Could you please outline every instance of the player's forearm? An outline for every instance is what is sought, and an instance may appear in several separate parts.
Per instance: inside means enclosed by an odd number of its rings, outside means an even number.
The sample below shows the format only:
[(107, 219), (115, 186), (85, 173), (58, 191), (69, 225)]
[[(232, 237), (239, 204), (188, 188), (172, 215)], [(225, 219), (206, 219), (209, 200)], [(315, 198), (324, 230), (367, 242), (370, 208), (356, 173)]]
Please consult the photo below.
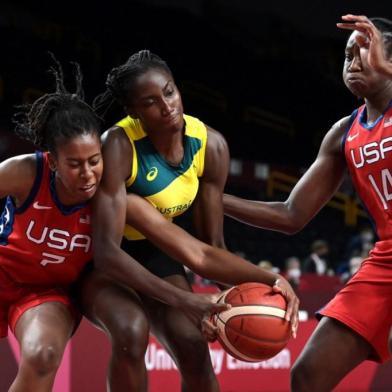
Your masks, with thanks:
[(195, 272), (209, 279), (228, 284), (235, 285), (247, 282), (255, 282), (264, 283), (273, 286), (274, 282), (279, 278), (279, 275), (262, 269), (236, 255), (225, 250), (210, 246), (204, 250), (204, 255), (194, 267)]
[[(170, 222), (161, 220), (160, 224), (150, 225), (143, 232), (150, 241), (171, 257), (179, 262), (184, 264), (194, 272), (206, 278), (227, 284), (238, 284), (244, 282), (255, 281), (268, 284), (273, 285), (278, 276), (263, 270), (226, 250), (211, 246), (193, 237), (188, 233), (179, 227)], [(159, 234), (163, 232), (167, 234), (164, 236)]]
[(174, 307), (178, 307), (182, 299), (187, 293), (183, 290), (179, 289), (164, 280), (159, 278), (151, 273), (135, 260), (122, 250), (118, 249), (110, 252), (99, 250), (95, 251), (95, 266), (115, 280), (133, 289), (167, 304)]
[(243, 199), (230, 195), (224, 194), (224, 210), (226, 215), (236, 219), (244, 223), (258, 227), (282, 232), (288, 234), (292, 234), (296, 232), (301, 228), (301, 224), (292, 218), (292, 215), (289, 210), (286, 203), (282, 202), (263, 202)]

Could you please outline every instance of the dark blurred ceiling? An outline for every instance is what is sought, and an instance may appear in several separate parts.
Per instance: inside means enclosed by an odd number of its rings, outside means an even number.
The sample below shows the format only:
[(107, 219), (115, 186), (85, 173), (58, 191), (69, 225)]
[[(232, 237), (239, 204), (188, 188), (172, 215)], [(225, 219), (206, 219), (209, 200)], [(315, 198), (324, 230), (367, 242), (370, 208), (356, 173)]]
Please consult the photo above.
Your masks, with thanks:
[(73, 60), (80, 62), (85, 75), (85, 89), (90, 98), (102, 91), (106, 74), (110, 68), (124, 61), (134, 52), (143, 48), (150, 48), (168, 62), (183, 93), (186, 111), (197, 116), (226, 135), (233, 156), (266, 162), (308, 165), (315, 155), (321, 139), (333, 122), (350, 113), (358, 103), (345, 89), (341, 80), (341, 72), (346, 33), (337, 30), (335, 24), (346, 12), (388, 17), (392, 16), (390, 1), (293, 1), (267, 2), (256, 0), (156, 0), (95, 2), (71, 1), (16, 2), (2, 1), (0, 5), (0, 42), (2, 49), (0, 72), (4, 89), (0, 122), (9, 127), (12, 106), (26, 98), (26, 89), (48, 91), (51, 85), (45, 70), (51, 65), (46, 52), (51, 49), (62, 62)]

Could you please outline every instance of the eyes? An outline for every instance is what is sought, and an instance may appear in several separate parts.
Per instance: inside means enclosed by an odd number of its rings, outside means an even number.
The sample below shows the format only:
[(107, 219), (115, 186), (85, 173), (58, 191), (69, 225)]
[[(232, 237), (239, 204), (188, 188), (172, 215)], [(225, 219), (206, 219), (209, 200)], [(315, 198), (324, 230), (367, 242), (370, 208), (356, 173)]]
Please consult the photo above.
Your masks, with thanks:
[(345, 61), (349, 62), (352, 61), (353, 57), (354, 56), (350, 53), (346, 53), (345, 56)]
[[(354, 37), (356, 38), (351, 39), (351, 37), (346, 47), (345, 52), (345, 62), (349, 63), (353, 61), (357, 58), (363, 62), (363, 59), (366, 58), (367, 52), (369, 48), (367, 43), (366, 45), (365, 43), (366, 37), (363, 37), (358, 35)], [(358, 42), (360, 41), (361, 43)]]
[[(159, 103), (160, 103), (161, 100), (160, 97), (148, 97), (142, 101), (142, 105), (147, 108)], [(163, 97), (166, 98), (171, 98), (176, 95), (176, 90), (172, 87), (168, 87), (170, 88), (165, 89), (163, 93)]]
[[(77, 169), (84, 166), (84, 161), (73, 160), (69, 160), (68, 163), (68, 167), (72, 169)], [(100, 157), (102, 156), (95, 156), (87, 160), (88, 164), (90, 167), (94, 167), (100, 164), (102, 158)]]

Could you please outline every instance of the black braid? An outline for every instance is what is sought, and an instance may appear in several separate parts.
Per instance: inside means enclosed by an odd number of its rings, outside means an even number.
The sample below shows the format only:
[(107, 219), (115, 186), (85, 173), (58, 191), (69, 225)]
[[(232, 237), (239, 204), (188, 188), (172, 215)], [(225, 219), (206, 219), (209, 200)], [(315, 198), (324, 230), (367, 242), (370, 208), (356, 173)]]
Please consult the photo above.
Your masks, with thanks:
[(92, 108), (84, 100), (84, 93), (82, 87), (82, 73), (79, 64), (73, 63), (75, 67), (76, 93), (72, 94), (67, 91), (64, 85), (64, 77), (62, 68), (59, 62), (51, 55), (55, 63), (55, 67), (50, 67), (50, 72), (55, 76), (56, 86), (55, 92), (46, 94), (37, 99), (33, 104), (21, 106), (22, 110), (15, 114), (14, 123), (16, 124), (15, 131), (21, 137), (31, 142), (40, 149), (44, 150), (48, 150), (55, 154), (57, 145), (77, 136), (95, 133), (99, 136), (100, 128), (100, 121)]
[(158, 55), (152, 53), (148, 50), (142, 50), (130, 56), (126, 63), (112, 69), (109, 73), (106, 80), (106, 91), (95, 98), (93, 105), (94, 109), (96, 110), (104, 116), (106, 112), (115, 100), (120, 106), (125, 106), (132, 96), (133, 88), (136, 78), (151, 69), (159, 69), (163, 70), (170, 75), (172, 75), (171, 71), (165, 61), (161, 59)]

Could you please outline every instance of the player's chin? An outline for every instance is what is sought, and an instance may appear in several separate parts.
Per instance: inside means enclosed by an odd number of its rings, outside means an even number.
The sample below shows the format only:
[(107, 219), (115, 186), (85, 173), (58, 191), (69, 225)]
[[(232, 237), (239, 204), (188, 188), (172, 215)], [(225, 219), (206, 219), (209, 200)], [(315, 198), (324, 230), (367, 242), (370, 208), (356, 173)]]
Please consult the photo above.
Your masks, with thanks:
[(165, 129), (168, 132), (175, 132), (182, 131), (184, 126), (184, 122), (183, 115), (182, 113), (176, 113), (176, 114), (170, 117), (160, 125), (161, 129)]
[(362, 99), (366, 97), (368, 93), (366, 86), (361, 82), (352, 82), (350, 81), (345, 84), (353, 95), (360, 99)]

